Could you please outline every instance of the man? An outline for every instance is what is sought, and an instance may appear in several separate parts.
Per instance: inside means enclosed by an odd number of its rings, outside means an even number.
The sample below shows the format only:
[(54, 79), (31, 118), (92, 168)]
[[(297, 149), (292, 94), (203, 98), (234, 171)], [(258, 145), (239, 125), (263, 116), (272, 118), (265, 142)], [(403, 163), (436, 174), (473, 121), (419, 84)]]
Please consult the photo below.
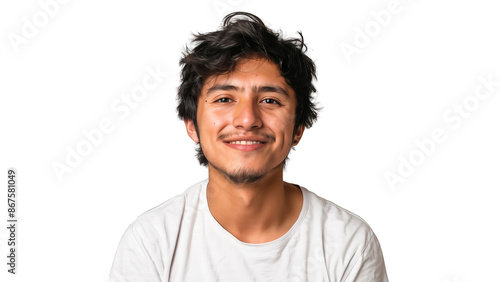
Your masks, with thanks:
[(188, 135), (198, 144), (198, 159), (201, 164), (208, 166), (209, 178), (144, 214), (131, 224), (123, 236), (116, 254), (111, 273), (111, 281), (327, 281), (387, 281), (383, 256), (376, 236), (362, 219), (300, 186), (283, 181), (283, 170), (290, 149), (298, 144), (306, 127), (310, 127), (317, 118), (317, 111), (310, 95), (315, 91), (312, 81), (316, 77), (314, 62), (305, 54), (306, 48), (302, 39), (283, 39), (281, 35), (268, 29), (259, 18), (251, 14), (239, 12), (227, 15), (220, 30), (195, 36), (193, 49), (187, 49), (181, 61), (181, 84), (178, 90), (178, 115), (184, 120)]

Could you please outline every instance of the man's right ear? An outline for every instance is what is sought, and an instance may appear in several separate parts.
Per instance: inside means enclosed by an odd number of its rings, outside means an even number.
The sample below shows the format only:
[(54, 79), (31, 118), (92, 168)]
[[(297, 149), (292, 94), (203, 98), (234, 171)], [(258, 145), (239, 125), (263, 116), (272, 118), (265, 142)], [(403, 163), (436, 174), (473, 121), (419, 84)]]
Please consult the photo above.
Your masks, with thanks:
[(194, 122), (190, 119), (184, 119), (184, 122), (186, 127), (187, 133), (192, 140), (196, 143), (200, 143)]

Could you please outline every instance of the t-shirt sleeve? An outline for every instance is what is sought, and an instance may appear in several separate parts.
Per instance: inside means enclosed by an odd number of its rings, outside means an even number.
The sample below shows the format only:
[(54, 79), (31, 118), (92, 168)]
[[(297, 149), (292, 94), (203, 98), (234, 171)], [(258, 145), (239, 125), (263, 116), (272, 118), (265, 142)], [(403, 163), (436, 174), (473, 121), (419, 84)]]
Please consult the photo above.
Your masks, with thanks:
[(376, 236), (372, 233), (363, 251), (353, 258), (352, 265), (346, 274), (348, 275), (340, 281), (347, 282), (388, 282), (384, 259), (380, 245)]
[(146, 248), (142, 239), (138, 234), (137, 230), (135, 230), (134, 225), (131, 225), (125, 232), (120, 241), (113, 263), (110, 274), (110, 282), (162, 282), (158, 271), (149, 253)]

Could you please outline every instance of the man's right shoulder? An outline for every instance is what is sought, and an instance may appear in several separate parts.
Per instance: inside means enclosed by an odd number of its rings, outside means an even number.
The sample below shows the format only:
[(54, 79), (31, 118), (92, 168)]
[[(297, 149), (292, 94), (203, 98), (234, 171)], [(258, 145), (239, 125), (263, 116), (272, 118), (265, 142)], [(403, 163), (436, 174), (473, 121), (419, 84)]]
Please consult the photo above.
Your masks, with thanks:
[(151, 232), (157, 230), (165, 230), (166, 225), (171, 229), (175, 229), (175, 227), (180, 225), (184, 217), (194, 212), (203, 207), (203, 199), (201, 199), (202, 191), (206, 186), (207, 180), (202, 181), (197, 183), (188, 188), (182, 193), (175, 196), (169, 199), (164, 202), (140, 215), (131, 223), (130, 228), (140, 232)]

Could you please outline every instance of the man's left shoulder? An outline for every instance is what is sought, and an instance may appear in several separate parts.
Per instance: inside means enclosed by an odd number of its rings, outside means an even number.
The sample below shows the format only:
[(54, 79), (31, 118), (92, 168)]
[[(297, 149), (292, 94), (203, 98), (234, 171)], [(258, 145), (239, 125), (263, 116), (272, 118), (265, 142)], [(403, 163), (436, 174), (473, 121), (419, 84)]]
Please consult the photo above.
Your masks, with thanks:
[(377, 238), (368, 223), (359, 216), (336, 204), (309, 191), (308, 193), (310, 208), (310, 217), (315, 226), (310, 226), (317, 229), (315, 236), (320, 235), (319, 240), (323, 247), (323, 252), (326, 264), (331, 277), (335, 277), (341, 281), (387, 281), (387, 277), (384, 260), (381, 248)]
[(354, 243), (362, 245), (368, 244), (374, 236), (374, 233), (368, 223), (362, 218), (356, 214), (340, 206), (335, 203), (316, 194), (302, 187), (308, 195), (310, 212), (314, 220), (321, 224), (321, 229), (325, 238), (331, 238), (336, 241), (336, 244), (345, 245), (349, 245)]

